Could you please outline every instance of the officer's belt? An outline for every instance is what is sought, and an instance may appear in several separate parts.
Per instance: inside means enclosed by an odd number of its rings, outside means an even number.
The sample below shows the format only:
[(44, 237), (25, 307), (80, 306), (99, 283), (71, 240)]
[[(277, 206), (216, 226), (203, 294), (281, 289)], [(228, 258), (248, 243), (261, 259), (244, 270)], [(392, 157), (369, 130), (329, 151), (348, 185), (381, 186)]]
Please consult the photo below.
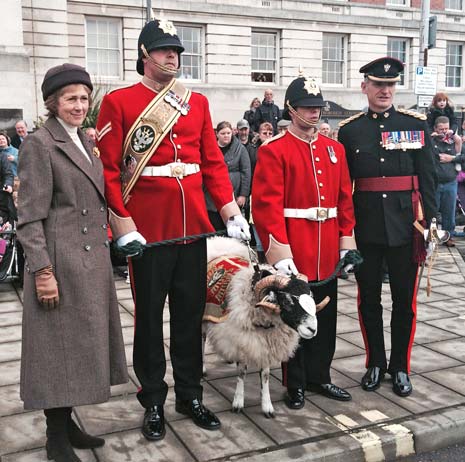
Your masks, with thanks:
[(419, 189), (418, 176), (394, 176), (392, 177), (382, 177), (360, 178), (355, 179), (355, 192), (376, 192), (399, 191), (415, 191)]
[(284, 217), (289, 218), (297, 218), (306, 219), (312, 221), (325, 221), (326, 219), (335, 218), (337, 217), (337, 207), (330, 208), (314, 207), (304, 209), (284, 208)]
[(197, 173), (201, 170), (199, 164), (193, 163), (172, 162), (168, 164), (159, 166), (151, 166), (145, 167), (142, 171), (141, 176), (169, 177), (183, 179), (183, 177)]

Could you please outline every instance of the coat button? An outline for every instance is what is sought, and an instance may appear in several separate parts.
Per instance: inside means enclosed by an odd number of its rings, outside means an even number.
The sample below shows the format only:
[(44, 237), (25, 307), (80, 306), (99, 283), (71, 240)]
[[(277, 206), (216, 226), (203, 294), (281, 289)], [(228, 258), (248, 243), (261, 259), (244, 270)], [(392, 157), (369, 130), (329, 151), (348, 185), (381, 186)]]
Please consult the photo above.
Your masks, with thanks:
[(323, 187), (323, 183), (319, 183), (319, 187)]
[(88, 228), (87, 227), (83, 227), (82, 229), (82, 233), (85, 234), (89, 233), (88, 232)]
[(107, 239), (104, 243), (105, 248), (106, 247), (110, 247), (108, 246), (110, 245), (108, 240)]
[(325, 196), (321, 196), (320, 198), (321, 200), (325, 200)]
[(100, 212), (105, 212), (105, 207), (103, 206), (100, 207)]
[(316, 157), (315, 160), (317, 162), (321, 161), (320, 160), (319, 157)]
[(382, 196), (383, 198), (387, 198), (387, 194), (383, 194)]
[(181, 145), (178, 144), (176, 147), (179, 149), (181, 149)]
[(83, 209), (81, 213), (83, 213), (81, 214), (85, 216), (88, 215), (88, 210), (87, 209)]
[(384, 158), (380, 158), (380, 162), (384, 162), (386, 160)]
[(102, 228), (106, 230), (108, 228), (107, 224), (103, 224), (102, 227)]
[(322, 174), (322, 171), (321, 170), (317, 170), (317, 174)]
[(91, 246), (89, 245), (85, 245), (84, 248), (86, 251), (90, 251), (91, 250)]
[(175, 133), (174, 132), (172, 136), (175, 140), (177, 138), (177, 134)]

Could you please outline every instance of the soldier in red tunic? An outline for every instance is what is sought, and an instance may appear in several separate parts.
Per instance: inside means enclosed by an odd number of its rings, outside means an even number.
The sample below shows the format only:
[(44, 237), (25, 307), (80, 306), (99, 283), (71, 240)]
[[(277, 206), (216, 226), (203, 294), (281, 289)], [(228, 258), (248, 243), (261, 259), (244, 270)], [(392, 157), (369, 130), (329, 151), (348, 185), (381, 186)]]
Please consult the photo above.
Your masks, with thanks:
[[(117, 246), (122, 247), (135, 242), (144, 243), (205, 233), (213, 230), (208, 218), (202, 187), (206, 187), (226, 224), (229, 236), (250, 239), (248, 226), (234, 199), (227, 168), (217, 144), (212, 126), (207, 99), (203, 96), (188, 90), (174, 77), (178, 71), (180, 55), (184, 50), (171, 21), (161, 20), (147, 23), (139, 36), (137, 70), (144, 77), (140, 83), (110, 93), (103, 99), (98, 122), (98, 146), (105, 169), (105, 182), (110, 224)], [(164, 378), (166, 367), (163, 339), (163, 310), (165, 299), (169, 294), (171, 336), (170, 351), (174, 375), (177, 412), (189, 415), (198, 426), (211, 430), (219, 429), (220, 421), (202, 403), (202, 388), (201, 323), (206, 293), (206, 239), (185, 240), (181, 244), (147, 248), (141, 257), (130, 261), (130, 272), (136, 308), (134, 350), (134, 368), (141, 385), (137, 398), (146, 410), (141, 432), (148, 440), (160, 440), (165, 434), (163, 407), (168, 388)]]
[[(291, 83), (286, 92), (283, 118), (292, 121), (287, 133), (279, 135), (265, 142), (259, 149), (252, 191), (254, 220), (269, 263), (284, 274), (304, 273), (310, 281), (323, 280), (331, 274), (341, 257), (350, 249), (355, 249), (353, 230), (355, 223), (352, 200), (352, 188), (346, 161), (344, 149), (341, 144), (317, 132), (321, 109), (325, 104), (321, 92), (313, 80), (300, 77)], [(318, 314), (318, 334), (314, 339), (302, 341), (294, 357), (283, 368), (283, 380), (287, 388), (286, 404), (293, 410), (304, 407), (304, 389), (312, 390), (334, 399), (346, 401), (352, 399), (348, 392), (331, 383), (330, 368), (335, 349), (337, 305), (337, 280), (314, 289), (315, 302), (319, 302), (328, 294), (331, 300), (328, 306)]]

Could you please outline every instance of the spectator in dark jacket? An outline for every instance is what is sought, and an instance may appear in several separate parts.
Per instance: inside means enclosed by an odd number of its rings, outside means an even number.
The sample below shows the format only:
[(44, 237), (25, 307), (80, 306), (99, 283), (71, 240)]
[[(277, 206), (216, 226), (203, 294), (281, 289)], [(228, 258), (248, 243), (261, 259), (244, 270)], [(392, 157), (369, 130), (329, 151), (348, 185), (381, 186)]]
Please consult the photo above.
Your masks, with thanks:
[(20, 120), (16, 122), (15, 127), (16, 133), (11, 140), (11, 144), (14, 148), (19, 149), (20, 146), (25, 137), (28, 135), (27, 124), (24, 120)]
[(429, 108), (427, 115), (427, 120), (430, 130), (434, 133), (434, 126), (438, 117), (443, 116), (447, 117), (449, 120), (450, 131), (450, 135), (457, 132), (458, 127), (458, 123), (454, 113), (454, 107), (452, 103), (449, 99), (446, 93), (442, 92), (438, 92), (433, 98), (432, 102)]
[[(229, 176), (234, 192), (234, 196), (237, 204), (242, 211), (250, 194), (251, 182), (251, 172), (249, 156), (247, 150), (241, 143), (237, 137), (232, 135), (233, 131), (232, 126), (229, 122), (223, 121), (218, 124), (216, 131), (219, 147), (223, 154), (225, 162), (228, 168)], [(216, 230), (227, 229), (208, 192), (204, 190), (209, 219)]]
[(281, 113), (279, 107), (274, 103), (273, 98), (273, 92), (270, 88), (264, 91), (264, 99), (261, 105), (257, 108), (255, 112), (254, 125), (254, 131), (258, 132), (259, 126), (264, 122), (268, 122), (272, 124), (274, 134), (277, 134), (277, 124), (281, 117)]

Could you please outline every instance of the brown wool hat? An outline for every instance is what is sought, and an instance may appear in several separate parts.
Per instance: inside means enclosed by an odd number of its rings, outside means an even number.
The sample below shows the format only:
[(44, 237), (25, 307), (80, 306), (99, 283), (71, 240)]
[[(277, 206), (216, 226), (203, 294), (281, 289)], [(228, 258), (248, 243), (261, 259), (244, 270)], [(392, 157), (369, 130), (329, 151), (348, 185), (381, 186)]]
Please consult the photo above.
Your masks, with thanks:
[(81, 66), (69, 63), (64, 63), (64, 64), (53, 67), (46, 72), (41, 88), (44, 101), (57, 90), (65, 86), (72, 84), (85, 84), (92, 92), (93, 88), (90, 76), (86, 70)]

